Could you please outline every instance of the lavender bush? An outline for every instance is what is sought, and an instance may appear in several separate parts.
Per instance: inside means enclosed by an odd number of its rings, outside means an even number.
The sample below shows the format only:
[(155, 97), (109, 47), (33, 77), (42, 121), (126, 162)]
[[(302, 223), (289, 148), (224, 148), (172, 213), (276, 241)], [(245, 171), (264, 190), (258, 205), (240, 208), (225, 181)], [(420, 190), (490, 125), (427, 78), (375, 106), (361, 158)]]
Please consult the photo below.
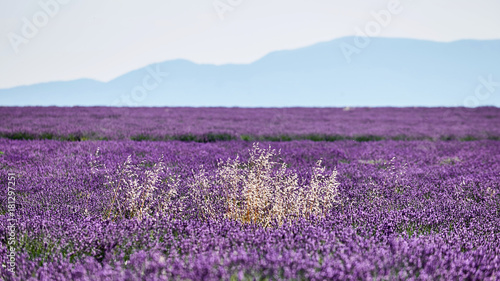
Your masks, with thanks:
[[(48, 140), (0, 140), (0, 184), (6, 186), (9, 172), (16, 174), (16, 276), (7, 271), (7, 205), (3, 201), (0, 211), (0, 276), (6, 280), (365, 280), (499, 280), (500, 276), (500, 145), (496, 140), (481, 140), (469, 142), (445, 141), (314, 142), (310, 141), (266, 142), (259, 144), (264, 152), (256, 153), (251, 142), (231, 141), (217, 143), (105, 141), (67, 142)], [(322, 174), (324, 183), (336, 171), (336, 192), (330, 206), (316, 215), (304, 217), (285, 216), (281, 225), (274, 216), (274, 224), (266, 226), (236, 219), (223, 203), (211, 205), (214, 216), (200, 216), (204, 211), (200, 202), (208, 194), (225, 194), (215, 180), (227, 182), (238, 177), (221, 178), (224, 170), (233, 165), (251, 173), (255, 159), (273, 150), (282, 152), (269, 172), (274, 176), (285, 175), (305, 191), (315, 185), (315, 175)], [(196, 194), (193, 183), (205, 181), (208, 192)], [(142, 205), (125, 204), (128, 198), (135, 198)], [(6, 187), (0, 191), (2, 201), (7, 199)], [(253, 179), (240, 170), (246, 181)], [(320, 158), (322, 166), (315, 166)], [(119, 189), (116, 181), (123, 181)], [(237, 186), (244, 186), (242, 179)]]

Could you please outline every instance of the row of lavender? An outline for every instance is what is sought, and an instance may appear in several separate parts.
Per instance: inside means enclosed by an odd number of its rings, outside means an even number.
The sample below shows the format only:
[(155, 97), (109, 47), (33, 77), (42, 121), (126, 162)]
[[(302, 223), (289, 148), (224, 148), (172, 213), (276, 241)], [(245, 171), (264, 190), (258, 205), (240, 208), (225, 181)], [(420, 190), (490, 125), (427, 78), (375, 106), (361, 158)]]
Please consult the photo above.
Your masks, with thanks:
[(247, 140), (298, 140), (302, 139), (331, 141), (344, 139), (367, 140), (392, 139), (397, 140), (456, 139), (465, 140), (488, 139), (500, 140), (500, 109), (492, 107), (476, 108), (296, 108), (269, 109), (241, 108), (114, 108), (104, 107), (86, 108), (28, 107), (2, 107), (0, 111), (0, 137), (15, 139), (103, 140), (119, 140), (123, 139), (142, 140), (175, 140), (208, 142), (212, 141), (240, 139)]
[[(14, 173), (16, 183), (16, 276), (12, 277), (5, 267), (0, 268), (1, 275), (11, 280), (183, 280), (276, 279), (333, 280), (438, 280), (498, 280), (500, 275), (500, 145), (498, 141), (486, 140), (471, 142), (386, 141), (362, 143), (342, 141), (332, 143), (303, 141), (260, 144), (281, 150), (282, 160), (304, 180), (310, 176), (310, 168), (320, 157), (328, 170), (337, 169), (340, 183), (338, 201), (324, 218), (297, 221), (277, 227), (263, 227), (222, 219), (198, 220), (196, 206), (190, 204), (189, 191), (185, 185), (202, 166), (209, 172), (217, 168), (217, 159), (234, 158), (238, 153), (242, 159), (248, 159), (250, 143), (233, 141), (203, 144), (179, 142), (77, 142), (0, 140), (0, 172), (1, 198), (7, 198), (7, 174)], [(92, 172), (93, 156), (99, 146), (101, 153), (101, 161), (110, 167), (115, 167), (132, 155), (132, 161), (147, 169), (163, 155), (168, 172), (161, 173), (159, 189), (168, 189), (171, 176), (175, 175), (181, 179), (177, 197), (173, 201), (184, 199), (186, 206), (180, 213), (160, 214), (142, 219), (106, 220), (105, 215), (110, 203), (110, 191), (104, 180)], [(0, 264), (7, 265), (7, 205), (2, 203), (0, 211)]]

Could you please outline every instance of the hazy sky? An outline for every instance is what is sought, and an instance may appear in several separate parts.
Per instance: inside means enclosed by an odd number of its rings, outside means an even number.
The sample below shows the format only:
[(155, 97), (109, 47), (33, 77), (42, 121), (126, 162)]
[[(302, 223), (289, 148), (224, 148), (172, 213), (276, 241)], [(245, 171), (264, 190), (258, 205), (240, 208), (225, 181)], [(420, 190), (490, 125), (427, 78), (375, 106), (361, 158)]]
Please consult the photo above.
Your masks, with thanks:
[(181, 58), (200, 63), (249, 63), (272, 51), (297, 48), (345, 36), (356, 35), (356, 28), (363, 30), (379, 11), (388, 9), (388, 5), (400, 5), (400, 13), (392, 14), (391, 18), (376, 36), (412, 38), (439, 41), (452, 41), (462, 39), (500, 39), (500, 1), (496, 0), (334, 0), (125, 0), (116, 1), (103, 0), (0, 0), (0, 88), (51, 81), (85, 78), (107, 81), (122, 74), (155, 62)]

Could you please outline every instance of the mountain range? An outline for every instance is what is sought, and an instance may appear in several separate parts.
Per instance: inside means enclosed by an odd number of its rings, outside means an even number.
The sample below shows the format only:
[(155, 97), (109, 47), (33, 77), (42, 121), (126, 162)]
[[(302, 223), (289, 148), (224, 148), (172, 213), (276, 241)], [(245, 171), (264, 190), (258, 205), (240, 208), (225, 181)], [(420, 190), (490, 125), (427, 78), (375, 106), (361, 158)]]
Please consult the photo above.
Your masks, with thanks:
[(96, 105), (113, 106), (229, 106), (252, 107), (301, 106), (460, 106), (500, 105), (500, 40), (466, 40), (451, 42), (439, 42), (394, 38), (372, 38), (367, 46), (356, 45), (357, 37), (346, 37), (298, 49), (273, 52), (250, 64), (232, 64), (220, 65), (198, 64), (185, 60), (173, 60), (162, 62), (129, 72), (108, 82), (85, 79), (70, 81), (57, 81), (0, 90), (0, 105), (9, 106), (53, 105), (60, 106), (92, 106)]

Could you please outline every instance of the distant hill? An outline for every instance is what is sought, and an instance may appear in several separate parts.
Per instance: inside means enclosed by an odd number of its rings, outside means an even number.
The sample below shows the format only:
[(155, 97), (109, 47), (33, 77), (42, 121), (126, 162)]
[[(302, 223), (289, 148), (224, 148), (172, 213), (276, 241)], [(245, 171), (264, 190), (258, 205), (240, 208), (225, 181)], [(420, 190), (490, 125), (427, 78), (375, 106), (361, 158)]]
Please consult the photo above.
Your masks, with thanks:
[[(347, 37), (298, 49), (273, 52), (253, 63), (241, 65), (202, 65), (183, 60), (168, 61), (133, 71), (106, 83), (85, 79), (63, 82), (52, 82), (0, 90), (0, 105), (50, 105), (65, 106), (82, 105), (167, 106), (234, 106), (257, 107), (292, 106), (452, 106), (463, 105), (467, 97), (474, 96), (476, 88), (481, 85), (480, 77), (499, 83), (491, 87), (494, 91), (488, 92), (486, 88), (482, 88), (481, 95), (477, 97), (478, 105), (500, 106), (500, 40), (490, 40), (486, 41), (466, 40), (447, 43), (416, 40), (379, 38), (373, 39), (370, 45), (351, 57), (349, 64), (340, 48), (346, 44), (354, 45), (354, 37)], [(158, 83), (150, 76), (156, 69), (170, 74), (166, 77), (159, 77)]]

